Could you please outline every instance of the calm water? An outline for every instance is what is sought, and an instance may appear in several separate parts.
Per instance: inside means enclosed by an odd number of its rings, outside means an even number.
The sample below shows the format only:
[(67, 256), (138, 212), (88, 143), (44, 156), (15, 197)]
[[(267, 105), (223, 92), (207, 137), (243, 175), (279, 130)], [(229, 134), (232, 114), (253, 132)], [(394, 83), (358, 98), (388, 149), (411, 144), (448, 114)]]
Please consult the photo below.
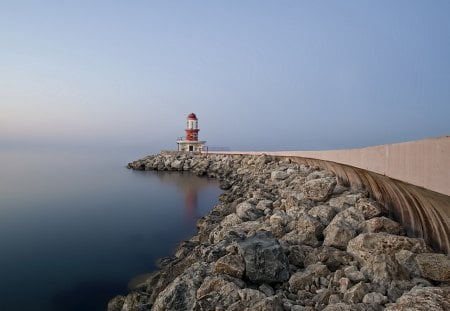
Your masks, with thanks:
[(127, 170), (123, 165), (140, 155), (126, 156), (118, 152), (90, 152), (51, 150), (0, 150), (0, 311), (27, 310), (105, 310), (107, 301), (114, 295), (126, 292), (127, 283), (133, 276), (151, 271), (157, 258), (172, 254), (178, 242), (191, 236), (195, 231), (195, 221), (215, 204), (220, 191), (215, 181), (186, 174), (174, 173), (138, 172)]

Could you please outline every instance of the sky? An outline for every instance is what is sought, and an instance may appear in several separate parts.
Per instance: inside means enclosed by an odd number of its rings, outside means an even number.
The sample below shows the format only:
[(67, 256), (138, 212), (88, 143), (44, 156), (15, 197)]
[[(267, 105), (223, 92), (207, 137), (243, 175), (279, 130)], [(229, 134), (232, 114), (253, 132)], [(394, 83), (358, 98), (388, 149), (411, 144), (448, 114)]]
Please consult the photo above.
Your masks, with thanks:
[(0, 0), (0, 145), (113, 145), (124, 149), (132, 146), (152, 150), (176, 148), (175, 140), (184, 134), (186, 116), (193, 111), (199, 117), (200, 137), (211, 147), (227, 147), (233, 150), (310, 150), (352, 148), (422, 139), (450, 134), (450, 1), (381, 0), (309, 1), (176, 1), (112, 0), (42, 1)]

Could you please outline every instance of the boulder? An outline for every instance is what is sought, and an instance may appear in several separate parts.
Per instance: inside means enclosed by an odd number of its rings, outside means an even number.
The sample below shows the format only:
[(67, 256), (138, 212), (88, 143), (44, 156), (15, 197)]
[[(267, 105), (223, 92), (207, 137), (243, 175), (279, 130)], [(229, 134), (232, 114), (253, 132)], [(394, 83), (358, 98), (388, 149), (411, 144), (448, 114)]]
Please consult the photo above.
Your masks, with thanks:
[(353, 286), (344, 293), (344, 298), (343, 298), (345, 302), (353, 304), (357, 303), (362, 302), (363, 297), (369, 292), (369, 288), (365, 283), (361, 282), (359, 282), (359, 283)]
[(278, 171), (273, 171), (271, 174), (271, 179), (272, 181), (283, 180), (287, 179), (289, 176), (289, 175), (286, 171), (280, 170), (276, 170)]
[(345, 265), (349, 265), (353, 259), (351, 255), (350, 255), (344, 251), (337, 249), (333, 247), (326, 246), (322, 246), (314, 249), (307, 250), (306, 256), (304, 259), (304, 265), (307, 266), (314, 263), (321, 262), (327, 266), (330, 271), (336, 271), (340, 266)]
[(414, 287), (412, 290), (404, 294), (394, 303), (388, 306), (384, 311), (408, 311), (412, 310), (419, 311), (445, 311), (450, 310), (450, 287)]
[(401, 250), (395, 253), (395, 258), (400, 265), (408, 272), (410, 277), (416, 277), (420, 276), (420, 272), (417, 264), (416, 259), (417, 254), (407, 250)]
[[(125, 296), (121, 296), (119, 295), (110, 300), (107, 306), (107, 311), (122, 311), (122, 308), (126, 297)], [(129, 168), (131, 167), (132, 163), (129, 163)]]
[(255, 220), (260, 217), (264, 216), (264, 211), (255, 207), (254, 205), (248, 202), (242, 202), (236, 206), (236, 213), (238, 217), (244, 221), (251, 221)]
[(195, 302), (196, 296), (196, 292), (202, 283), (204, 278), (209, 270), (209, 266), (204, 263), (195, 263), (183, 273), (177, 277), (163, 290), (157, 296), (154, 304), (152, 310), (158, 311), (169, 310), (182, 310), (191, 309)]
[(252, 282), (260, 284), (262, 283), (283, 282), (289, 279), (289, 265), (288, 260), (279, 243), (270, 232), (261, 231), (254, 234), (254, 235), (239, 243), (239, 253), (243, 256), (245, 263), (245, 274)]
[(170, 165), (173, 169), (177, 170), (181, 170), (183, 168), (183, 164), (184, 164), (182, 161), (178, 160), (174, 160)]
[(415, 260), (419, 269), (421, 276), (435, 281), (446, 282), (450, 282), (450, 258), (444, 254), (430, 253), (422, 253), (416, 255)]
[[(195, 305), (191, 309), (187, 304), (183, 310), (210, 310), (225, 309), (227, 308), (240, 299), (238, 292), (240, 289), (235, 283), (228, 281), (223, 278), (219, 276), (206, 277), (201, 285), (198, 289), (196, 293), (196, 298)], [(171, 308), (166, 310), (172, 310)]]
[(324, 236), (325, 236), (323, 244), (327, 246), (335, 247), (344, 250), (346, 249), (349, 241), (354, 238), (357, 234), (356, 230), (355, 230), (347, 224), (335, 224), (331, 226), (327, 226), (324, 232)]
[(403, 227), (397, 222), (386, 217), (382, 216), (383, 217), (377, 217), (370, 219), (365, 222), (365, 225), (364, 232), (370, 233), (374, 233), (383, 232), (395, 235), (405, 235), (405, 231)]
[(396, 260), (393, 255), (387, 254), (376, 254), (368, 259), (362, 267), (361, 270), (368, 278), (374, 282), (382, 284), (389, 284), (393, 280), (405, 280), (409, 278), (409, 274), (407, 272)]
[(243, 305), (246, 307), (250, 307), (265, 299), (266, 295), (258, 290), (249, 288), (239, 289), (238, 293)]
[(336, 184), (336, 178), (332, 177), (324, 177), (326, 178), (313, 179), (308, 181), (303, 184), (302, 191), (305, 199), (310, 199), (314, 201), (325, 201), (333, 191)]
[(349, 241), (347, 251), (349, 253), (353, 256), (363, 265), (376, 255), (381, 254), (390, 254), (394, 255), (397, 251), (406, 250), (417, 253), (421, 253), (426, 252), (427, 248), (423, 239), (413, 238), (388, 234), (386, 233), (364, 233)]
[(361, 198), (356, 202), (355, 209), (360, 211), (364, 216), (366, 220), (387, 214), (387, 210), (384, 206), (379, 203), (367, 198)]
[[(265, 311), (269, 310), (274, 311), (284, 311), (283, 304), (280, 298), (276, 296), (271, 296), (273, 297), (268, 297), (245, 309), (245, 311)], [(230, 311), (232, 310), (227, 310)]]
[(388, 300), (386, 296), (382, 295), (381, 293), (375, 292), (369, 292), (371, 293), (367, 293), (363, 298), (363, 303), (373, 304), (377, 304), (379, 305), (387, 303)]
[(355, 283), (357, 283), (364, 280), (365, 279), (364, 274), (360, 271), (354, 266), (350, 266), (346, 268), (345, 267), (344, 272), (345, 276), (350, 280)]
[[(288, 259), (290, 264), (303, 268), (305, 259), (313, 250), (314, 249), (310, 246), (304, 245), (294, 245), (289, 248), (289, 252)], [(310, 264), (317, 262), (317, 260), (315, 260)]]
[(332, 207), (328, 205), (319, 205), (311, 208), (308, 212), (309, 215), (314, 218), (319, 220), (323, 225), (327, 226), (331, 221), (337, 213), (335, 209)]
[(348, 242), (356, 236), (358, 232), (360, 232), (364, 226), (364, 215), (358, 209), (357, 211), (353, 206), (337, 214), (326, 228), (325, 227), (324, 234), (325, 238), (324, 241), (324, 245), (331, 246), (341, 249), (346, 249)]
[(245, 270), (245, 263), (241, 255), (235, 254), (227, 254), (216, 261), (214, 268), (214, 272), (227, 274), (234, 277), (238, 278), (242, 278)]
[(324, 264), (320, 263), (316, 263), (308, 266), (303, 272), (297, 272), (290, 277), (289, 282), (289, 290), (294, 293), (300, 290), (304, 289), (313, 284), (314, 280), (321, 277), (325, 277), (331, 273)]

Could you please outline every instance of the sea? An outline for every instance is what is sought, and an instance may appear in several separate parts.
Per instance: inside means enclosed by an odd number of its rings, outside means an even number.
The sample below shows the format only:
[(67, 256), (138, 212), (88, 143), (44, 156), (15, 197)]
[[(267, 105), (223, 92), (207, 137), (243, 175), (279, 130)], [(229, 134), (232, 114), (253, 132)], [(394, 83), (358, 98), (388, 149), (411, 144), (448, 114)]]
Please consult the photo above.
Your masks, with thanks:
[(147, 155), (122, 148), (43, 147), (0, 146), (0, 311), (106, 310), (107, 302), (116, 295), (127, 293), (128, 282), (135, 276), (155, 271), (157, 258), (173, 255), (178, 243), (189, 238), (196, 232), (196, 221), (217, 204), (221, 191), (216, 180), (198, 177), (189, 173), (173, 172), (134, 171), (126, 168), (126, 163)]

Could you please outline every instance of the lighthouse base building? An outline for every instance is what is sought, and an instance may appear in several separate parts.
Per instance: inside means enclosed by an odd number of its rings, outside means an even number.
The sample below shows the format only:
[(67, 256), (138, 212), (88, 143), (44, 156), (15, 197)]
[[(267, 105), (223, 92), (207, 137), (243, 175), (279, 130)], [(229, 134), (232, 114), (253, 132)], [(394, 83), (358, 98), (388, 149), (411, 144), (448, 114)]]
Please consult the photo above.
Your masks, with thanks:
[(195, 114), (192, 113), (188, 115), (187, 120), (186, 135), (185, 139), (179, 138), (181, 139), (177, 140), (178, 151), (191, 152), (200, 152), (204, 150), (206, 141), (198, 141), (198, 132), (200, 131), (198, 127), (198, 120)]
[(206, 141), (191, 141), (183, 140), (179, 140), (177, 141), (178, 151), (195, 152), (200, 152), (205, 150), (205, 146)]

